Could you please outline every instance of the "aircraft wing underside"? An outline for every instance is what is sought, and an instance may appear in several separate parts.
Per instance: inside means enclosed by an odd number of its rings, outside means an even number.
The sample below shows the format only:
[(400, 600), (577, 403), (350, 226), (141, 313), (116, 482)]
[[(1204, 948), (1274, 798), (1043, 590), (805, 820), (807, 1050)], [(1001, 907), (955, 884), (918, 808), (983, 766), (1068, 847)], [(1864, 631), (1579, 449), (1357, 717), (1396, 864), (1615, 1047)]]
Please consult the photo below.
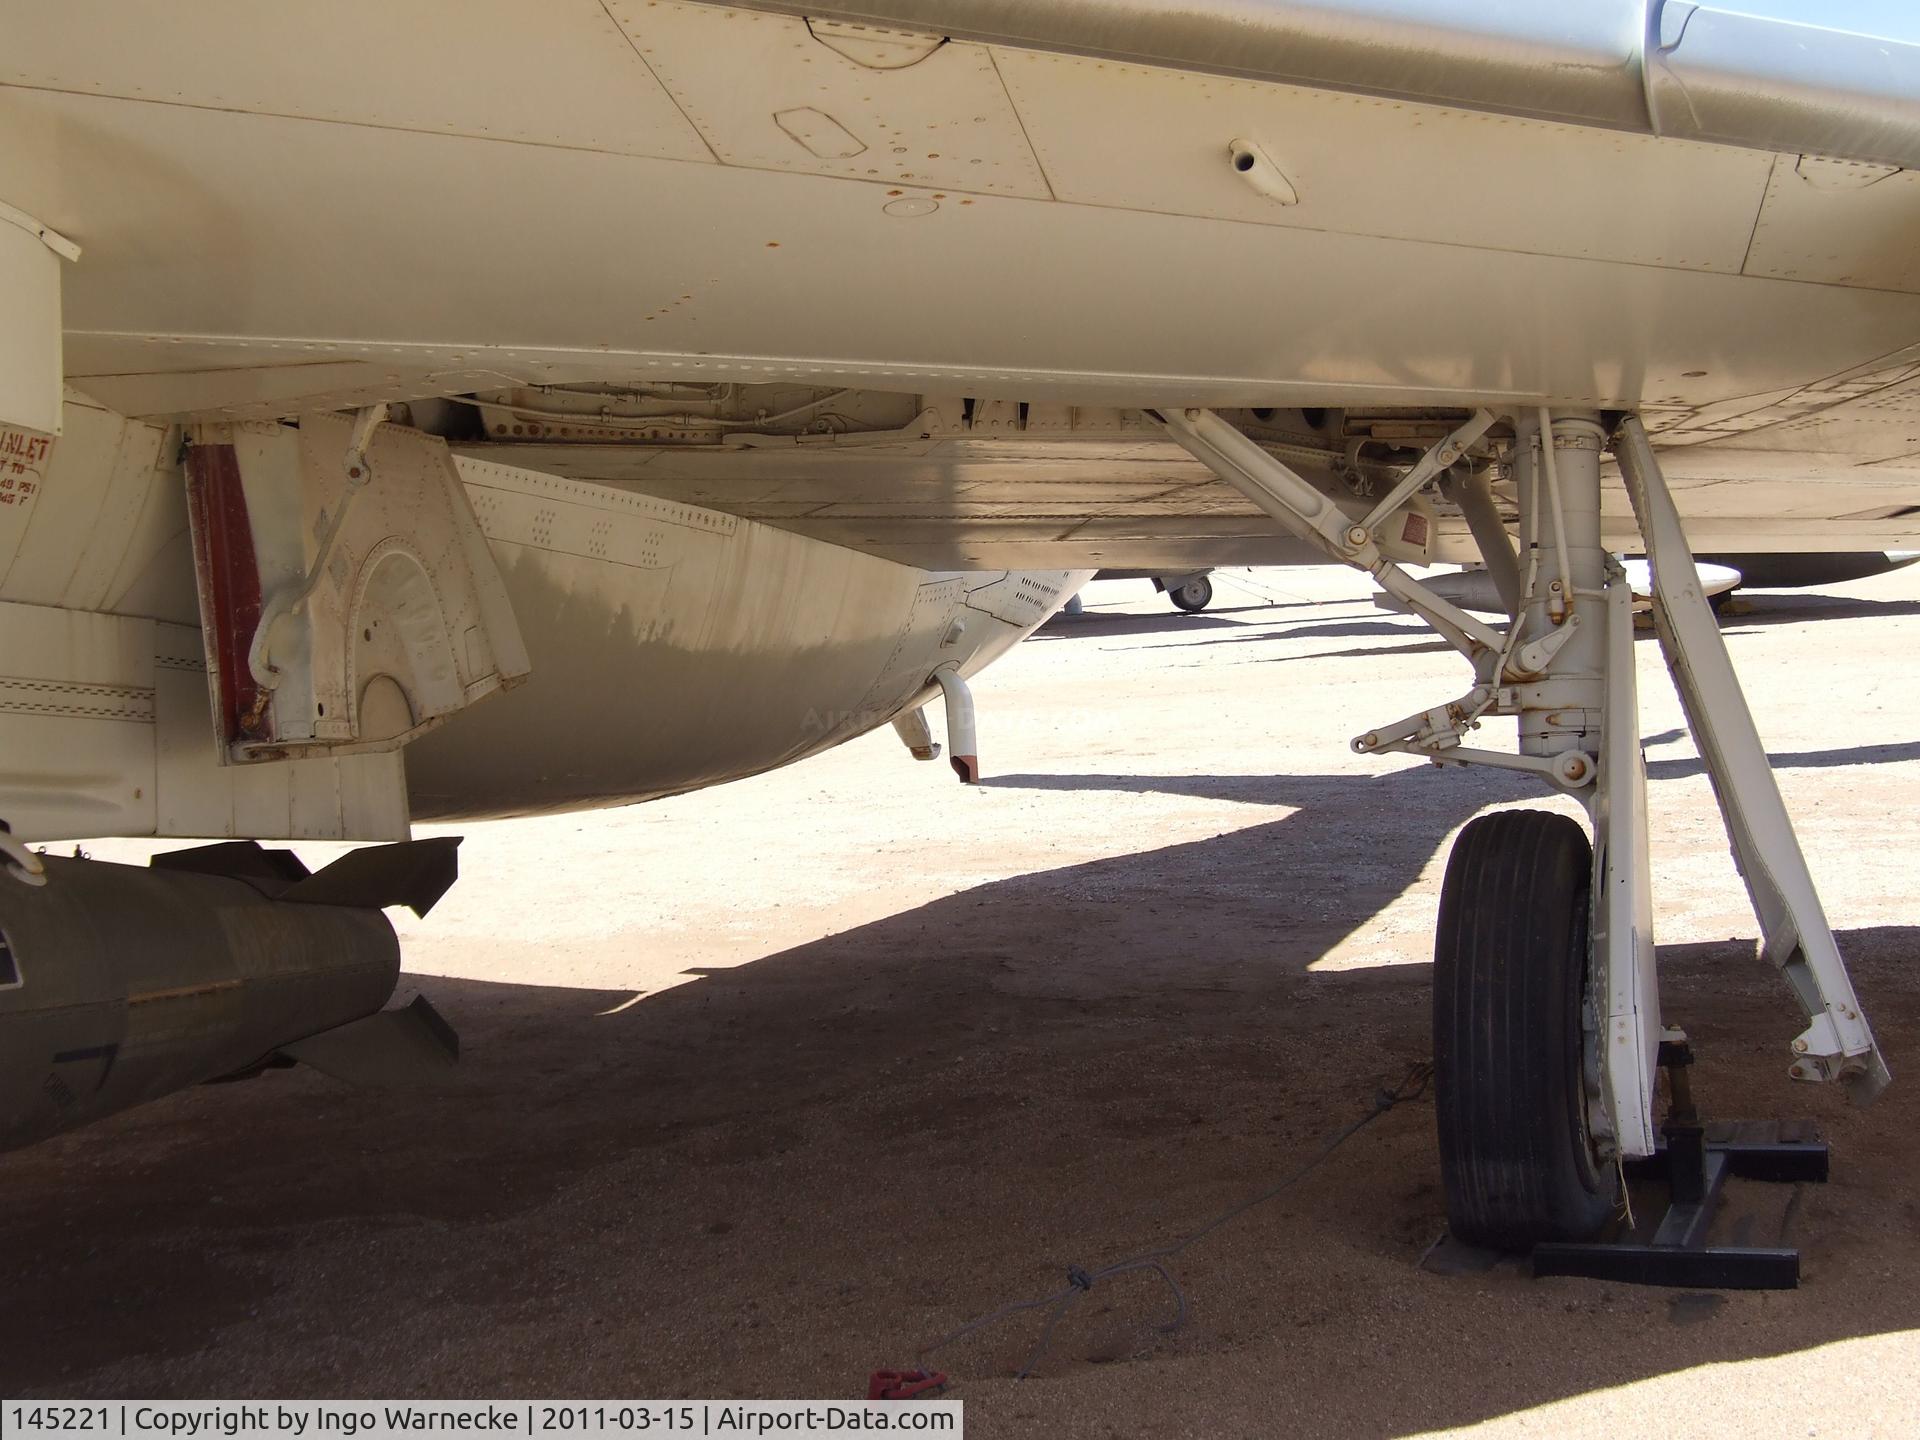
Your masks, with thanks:
[[(1294, 558), (1298, 547), (1140, 416), (1142, 406), (1283, 407), (1382, 414), (1552, 405), (1642, 412), (1698, 544), (1715, 549), (1914, 548), (1920, 539), (1920, 101), (1920, 45), (1855, 36), (1844, 5), (1797, 26), (1688, 5), (1453, 6), (1416, 0), (1165, 6), (1110, 0), (1032, 7), (971, 0), (883, 0), (827, 11), (630, 0), (332, 5), (327, 14), (218, 0), (162, 11), (77, 0), (58, 7), (0, 3), (0, 208), (71, 240), (51, 307), (20, 304), (4, 338), (24, 374), (52, 347), (69, 385), (123, 415), (233, 421), (525, 388), (798, 384), (907, 398), (946, 417), (926, 434), (814, 434), (809, 447), (561, 446), (488, 431), (485, 447), (524, 467), (626, 484), (922, 565), (1173, 565)], [(1442, 511), (1432, 549), (1450, 555), (1461, 528)], [(1616, 540), (1632, 543), (1618, 486), (1607, 503)]]
[[(1310, 546), (1280, 531), (1255, 504), (1135, 415), (1128, 438), (1076, 438), (1070, 408), (998, 406), (1012, 432), (941, 436), (938, 405), (922, 409), (916, 419), (934, 430), (927, 438), (820, 437), (747, 447), (488, 442), (465, 447), (468, 453), (714, 509), (909, 564), (933, 568), (1132, 567), (1175, 571), (1212, 565), (1310, 563), (1320, 558)], [(1903, 367), (1860, 386), (1807, 393), (1742, 411), (1678, 410), (1654, 416), (1665, 469), (1694, 544), (1702, 550), (1920, 550), (1920, 367)], [(1389, 477), (1365, 459), (1390, 443), (1360, 446), (1350, 439), (1318, 452), (1278, 430), (1263, 439), (1301, 468), (1367, 486)], [(1457, 509), (1436, 505), (1428, 559), (1469, 562), (1479, 554)], [(1608, 542), (1623, 551), (1642, 548), (1625, 491), (1610, 471), (1602, 502)], [(1495, 494), (1510, 522), (1518, 505), (1510, 484), (1495, 482)], [(1370, 430), (1366, 417), (1348, 414), (1346, 435)]]

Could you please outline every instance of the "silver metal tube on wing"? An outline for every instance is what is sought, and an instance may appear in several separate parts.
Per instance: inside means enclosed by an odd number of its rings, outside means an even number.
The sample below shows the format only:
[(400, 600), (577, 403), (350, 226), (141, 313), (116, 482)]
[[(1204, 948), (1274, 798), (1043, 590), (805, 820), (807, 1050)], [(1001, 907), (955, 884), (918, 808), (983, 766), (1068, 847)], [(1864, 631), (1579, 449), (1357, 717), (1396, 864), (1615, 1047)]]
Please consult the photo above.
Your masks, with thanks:
[(1849, 0), (1800, 0), (1794, 20), (1685, 0), (1480, 0), (1201, 0), (1174, 5), (1154, 0), (806, 0), (723, 0), (788, 14), (922, 30), (954, 38), (1395, 98), (1694, 140), (1906, 167), (1920, 165), (1920, 44), (1912, 43), (1912, 22), (1897, 22), (1890, 37), (1885, 13)]
[[(428, 841), (355, 852), (314, 876), (287, 852), (268, 852), (248, 842), (174, 853), (149, 869), (75, 858), (43, 857), (45, 884), (32, 886), (0, 872), (0, 1149), (15, 1148), (194, 1084), (247, 1072), (315, 1036), (337, 1035), (381, 1011), (395, 989), (400, 969), (399, 943), (380, 906), (400, 902), (425, 912), (452, 881), (454, 841)], [(384, 1026), (368, 1041), (389, 1045), (395, 1031)]]

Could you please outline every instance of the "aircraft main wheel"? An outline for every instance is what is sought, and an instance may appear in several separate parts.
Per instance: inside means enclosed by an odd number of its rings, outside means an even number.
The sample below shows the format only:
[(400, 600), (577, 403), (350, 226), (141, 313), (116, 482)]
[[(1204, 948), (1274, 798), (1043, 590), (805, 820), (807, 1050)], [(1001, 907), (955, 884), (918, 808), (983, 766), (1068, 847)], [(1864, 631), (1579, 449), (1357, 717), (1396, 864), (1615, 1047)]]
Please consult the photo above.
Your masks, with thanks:
[(1465, 826), (1450, 855), (1442, 891), (1435, 947), (1433, 1014), (1434, 1073), (1441, 1165), (1451, 1234), (1465, 1243), (1518, 1251), (1544, 1240), (1588, 1239), (1604, 1225), (1615, 1206), (1619, 1178), (1613, 1165), (1597, 1156), (1589, 1126), (1590, 1100), (1599, 1088), (1598, 1049), (1605, 1031), (1598, 1018), (1590, 940), (1591, 847), (1582, 826), (1564, 816), (1542, 811), (1510, 811), (1481, 816)]
[(1167, 592), (1170, 600), (1177, 608), (1190, 613), (1202, 611), (1209, 605), (1213, 596), (1213, 589), (1209, 577), (1199, 576)]

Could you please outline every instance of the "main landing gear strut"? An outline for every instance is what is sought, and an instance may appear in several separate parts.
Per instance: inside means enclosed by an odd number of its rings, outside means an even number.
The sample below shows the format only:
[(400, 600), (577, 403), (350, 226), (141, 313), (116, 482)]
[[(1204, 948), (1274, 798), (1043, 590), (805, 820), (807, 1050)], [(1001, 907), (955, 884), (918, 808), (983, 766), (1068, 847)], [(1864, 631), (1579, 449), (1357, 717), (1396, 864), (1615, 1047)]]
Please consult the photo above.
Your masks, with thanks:
[[(1683, 1037), (1662, 1027), (1654, 959), (1645, 771), (1639, 737), (1630, 586), (1600, 537), (1601, 464), (1610, 448), (1628, 491), (1654, 574), (1654, 616), (1662, 648), (1760, 923), (1760, 952), (1781, 970), (1808, 1018), (1791, 1047), (1793, 1078), (1840, 1082), (1864, 1103), (1890, 1078), (1848, 978), (1650, 444), (1638, 418), (1536, 409), (1500, 417), (1483, 410), (1437, 444), (1365, 515), (1310, 484), (1216, 413), (1200, 409), (1160, 414), (1168, 434), (1283, 525), (1336, 560), (1366, 570), (1468, 658), (1474, 682), (1465, 695), (1355, 737), (1356, 753), (1412, 753), (1442, 764), (1482, 764), (1523, 771), (1584, 804), (1592, 831), (1555, 812), (1506, 811), (1475, 818), (1460, 834), (1447, 866), (1436, 936), (1433, 1029), (1440, 1154), (1451, 1230), (1458, 1240), (1507, 1250), (1591, 1239), (1618, 1209), (1623, 1167), (1662, 1154), (1653, 1117), (1656, 1069)], [(1500, 630), (1452, 606), (1383, 555), (1378, 538), (1414, 493), (1437, 479), (1462, 509), (1511, 616)], [(1512, 549), (1475, 456), (1501, 456), (1518, 497), (1520, 550)], [(1518, 720), (1518, 753), (1472, 747), (1463, 742), (1490, 715)], [(1719, 1154), (1711, 1185), (1743, 1162), (1704, 1143), (1686, 1153)], [(1677, 1224), (1698, 1247), (1699, 1214)]]

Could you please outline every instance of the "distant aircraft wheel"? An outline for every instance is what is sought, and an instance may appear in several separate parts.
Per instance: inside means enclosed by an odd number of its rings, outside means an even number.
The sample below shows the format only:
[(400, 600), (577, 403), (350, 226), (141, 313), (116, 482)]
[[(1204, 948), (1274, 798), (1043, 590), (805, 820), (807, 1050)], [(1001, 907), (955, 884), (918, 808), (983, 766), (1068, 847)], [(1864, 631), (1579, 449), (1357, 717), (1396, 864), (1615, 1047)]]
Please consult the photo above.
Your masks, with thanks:
[(1203, 611), (1210, 603), (1213, 596), (1213, 589), (1209, 577), (1199, 576), (1167, 592), (1170, 600), (1178, 608), (1189, 613)]
[(1443, 884), (1435, 946), (1433, 1017), (1435, 1084), (1441, 1166), (1451, 1232), (1463, 1242), (1507, 1250), (1523, 1250), (1540, 1241), (1590, 1238), (1606, 1222), (1615, 1204), (1619, 1178), (1612, 1164), (1597, 1156), (1588, 1121), (1590, 1099), (1599, 1088), (1598, 1046), (1605, 1031), (1597, 1013), (1589, 933), (1592, 850), (1582, 827), (1567, 817), (1539, 810), (1484, 815), (1465, 826), (1452, 851)]

